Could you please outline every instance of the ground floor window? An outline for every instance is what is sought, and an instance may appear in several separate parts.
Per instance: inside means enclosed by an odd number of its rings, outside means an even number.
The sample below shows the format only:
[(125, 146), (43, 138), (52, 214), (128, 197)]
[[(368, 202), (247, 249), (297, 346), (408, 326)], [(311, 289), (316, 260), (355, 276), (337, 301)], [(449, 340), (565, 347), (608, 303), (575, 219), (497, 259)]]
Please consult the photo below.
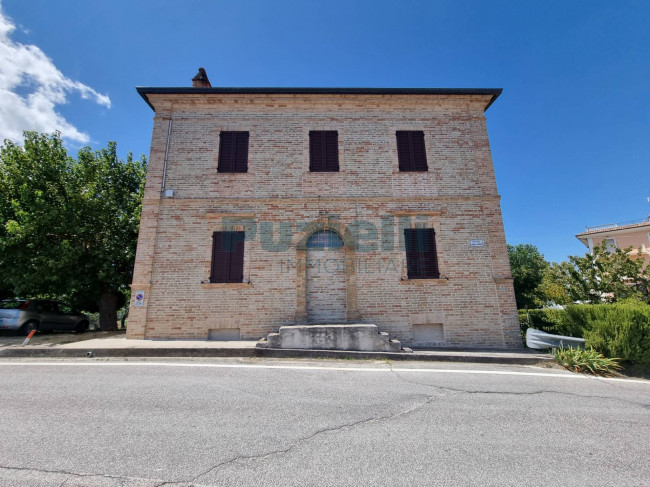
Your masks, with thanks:
[(211, 269), (210, 283), (238, 283), (243, 282), (244, 246), (245, 232), (223, 231), (223, 232), (213, 232), (213, 239)]
[(440, 277), (438, 264), (434, 229), (404, 229), (408, 279), (436, 279)]

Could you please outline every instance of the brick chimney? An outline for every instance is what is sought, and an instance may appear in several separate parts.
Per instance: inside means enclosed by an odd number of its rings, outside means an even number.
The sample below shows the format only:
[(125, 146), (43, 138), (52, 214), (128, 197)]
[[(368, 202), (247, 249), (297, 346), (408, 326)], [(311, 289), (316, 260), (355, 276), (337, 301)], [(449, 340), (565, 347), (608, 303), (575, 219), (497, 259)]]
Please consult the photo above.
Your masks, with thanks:
[(200, 67), (196, 76), (192, 80), (192, 87), (211, 87), (211, 84), (207, 76), (205, 69), (202, 67)]

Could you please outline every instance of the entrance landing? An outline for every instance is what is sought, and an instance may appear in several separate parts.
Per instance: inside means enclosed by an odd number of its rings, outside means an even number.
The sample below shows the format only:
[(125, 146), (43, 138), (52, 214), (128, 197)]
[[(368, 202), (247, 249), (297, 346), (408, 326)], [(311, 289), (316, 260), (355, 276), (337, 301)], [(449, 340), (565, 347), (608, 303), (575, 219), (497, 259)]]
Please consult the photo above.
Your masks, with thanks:
[(376, 325), (372, 324), (312, 324), (307, 325), (281, 326), (278, 333), (271, 333), (266, 340), (261, 340), (257, 346), (267, 348), (291, 349), (330, 350), (357, 351), (404, 352), (411, 352), (411, 349), (402, 349), (400, 342), (389, 338), (387, 333), (379, 331)]

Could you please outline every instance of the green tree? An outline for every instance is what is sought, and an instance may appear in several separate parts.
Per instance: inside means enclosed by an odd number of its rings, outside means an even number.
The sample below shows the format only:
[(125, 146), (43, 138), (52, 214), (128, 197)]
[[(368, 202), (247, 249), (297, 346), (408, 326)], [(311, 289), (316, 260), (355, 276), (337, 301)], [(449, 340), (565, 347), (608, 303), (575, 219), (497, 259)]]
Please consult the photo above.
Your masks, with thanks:
[(513, 276), (516, 301), (518, 309), (538, 307), (541, 302), (541, 293), (539, 289), (541, 283), (548, 264), (536, 246), (529, 244), (519, 244), (515, 246), (508, 245), (508, 252), (510, 261), (511, 271)]
[(47, 296), (68, 300), (73, 306), (89, 311), (99, 311), (101, 329), (115, 329), (117, 321), (117, 309), (124, 304), (132, 276), (146, 170), (146, 159), (134, 160), (130, 153), (125, 162), (117, 158), (115, 142), (110, 142), (107, 148), (94, 152), (87, 147), (80, 150), (76, 159), (69, 157), (58, 132), (51, 135), (25, 132), (23, 147), (6, 140), (0, 150), (0, 289), (10, 289), (16, 296)]
[(539, 304), (546, 305), (552, 304), (559, 305), (567, 305), (573, 302), (569, 296), (566, 284), (563, 277), (566, 272), (566, 268), (569, 264), (566, 262), (556, 263), (552, 262), (546, 269), (539, 288), (541, 303)]
[(549, 271), (548, 281), (556, 290), (560, 294), (564, 295), (571, 302), (579, 302), (596, 304), (606, 302), (614, 302), (629, 298), (635, 298), (649, 301), (649, 292), (650, 277), (642, 259), (633, 259), (628, 255), (632, 248), (623, 249), (617, 248), (611, 252), (607, 250), (605, 242), (593, 248), (593, 253), (586, 253), (584, 257), (570, 256), (568, 262), (552, 265)]

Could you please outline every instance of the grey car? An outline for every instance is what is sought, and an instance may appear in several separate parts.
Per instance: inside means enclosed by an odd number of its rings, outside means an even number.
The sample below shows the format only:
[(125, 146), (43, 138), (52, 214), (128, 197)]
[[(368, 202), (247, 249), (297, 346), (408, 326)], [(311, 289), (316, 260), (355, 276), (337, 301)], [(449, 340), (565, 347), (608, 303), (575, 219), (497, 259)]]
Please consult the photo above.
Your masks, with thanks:
[(44, 300), (32, 300), (15, 299), (0, 301), (0, 330), (12, 330), (19, 331), (27, 335), (33, 330), (73, 330), (77, 332), (82, 332), (87, 330), (89, 326), (89, 318), (68, 305), (56, 301)]

